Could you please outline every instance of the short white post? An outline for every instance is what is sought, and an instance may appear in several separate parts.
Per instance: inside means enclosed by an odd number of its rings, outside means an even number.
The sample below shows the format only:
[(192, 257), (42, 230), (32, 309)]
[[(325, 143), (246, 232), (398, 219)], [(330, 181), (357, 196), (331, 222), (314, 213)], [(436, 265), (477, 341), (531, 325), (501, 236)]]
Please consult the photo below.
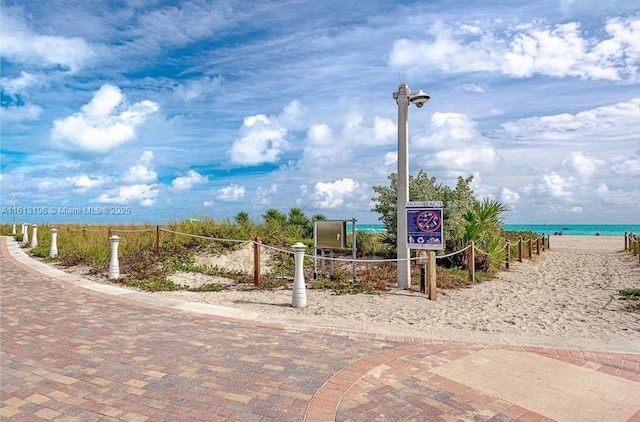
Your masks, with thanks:
[(32, 227), (33, 228), (32, 231), (31, 244), (31, 248), (36, 248), (38, 244), (37, 235), (37, 224), (33, 224)]
[(28, 227), (27, 223), (23, 223), (23, 242), (24, 244), (28, 243), (29, 239), (28, 231)]
[(13, 223), (12, 228), (12, 235), (16, 235), (16, 223)]
[(57, 236), (58, 230), (54, 228), (52, 229), (51, 230), (51, 245), (49, 255), (49, 257), (54, 258), (58, 256), (57, 240)]
[(120, 271), (118, 257), (118, 248), (120, 237), (116, 235), (114, 235), (109, 238), (111, 247), (111, 253), (109, 269), (108, 274), (108, 279), (118, 279), (120, 276)]
[(300, 242), (299, 242), (291, 246), (294, 252), (295, 268), (292, 298), (292, 306), (296, 308), (301, 307), (306, 307), (307, 303), (306, 289), (304, 277), (304, 253), (306, 249), (306, 246)]

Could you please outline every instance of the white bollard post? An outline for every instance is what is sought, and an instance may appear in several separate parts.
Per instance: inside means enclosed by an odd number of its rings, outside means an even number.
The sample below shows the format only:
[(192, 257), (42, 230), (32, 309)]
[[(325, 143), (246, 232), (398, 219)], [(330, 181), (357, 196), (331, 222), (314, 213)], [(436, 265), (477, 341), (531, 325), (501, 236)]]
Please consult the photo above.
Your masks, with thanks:
[(27, 223), (23, 223), (23, 242), (24, 244), (28, 243), (29, 239), (28, 231), (28, 227)]
[(58, 256), (57, 240), (57, 236), (58, 230), (54, 228), (52, 229), (51, 230), (51, 245), (49, 255), (49, 257), (54, 258)]
[(31, 248), (36, 248), (38, 244), (37, 235), (37, 224), (33, 224), (32, 227), (33, 228), (32, 231), (31, 244)]
[(16, 233), (16, 225), (17, 224), (13, 223), (12, 228), (12, 235), (16, 235), (17, 231)]
[(292, 306), (296, 308), (301, 307), (307, 307), (307, 302), (306, 289), (304, 277), (304, 253), (307, 247), (303, 244), (299, 242), (291, 246), (294, 252), (295, 264), (295, 268), (292, 298)]
[(120, 237), (116, 235), (114, 235), (109, 238), (111, 247), (111, 253), (109, 269), (108, 275), (108, 279), (117, 279), (120, 277), (120, 273), (118, 257), (118, 248)]

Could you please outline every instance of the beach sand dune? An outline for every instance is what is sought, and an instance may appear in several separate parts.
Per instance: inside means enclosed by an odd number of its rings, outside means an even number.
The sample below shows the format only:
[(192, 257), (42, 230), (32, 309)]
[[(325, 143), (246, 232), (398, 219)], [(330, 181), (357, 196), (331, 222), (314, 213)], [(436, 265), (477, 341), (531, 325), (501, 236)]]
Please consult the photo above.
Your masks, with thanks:
[(498, 273), (495, 279), (457, 290), (438, 290), (437, 301), (432, 301), (414, 290), (396, 289), (377, 295), (335, 295), (330, 292), (307, 289), (307, 308), (291, 308), (291, 289), (211, 292), (163, 292), (158, 295), (249, 310), (260, 313), (260, 321), (277, 322), (294, 327), (299, 324), (396, 335), (454, 340), (587, 349), (640, 352), (640, 314), (629, 312), (617, 293), (621, 288), (640, 287), (640, 266), (635, 258), (623, 251), (623, 237), (614, 236), (551, 236), (551, 249), (528, 261), (512, 264), (511, 270)]

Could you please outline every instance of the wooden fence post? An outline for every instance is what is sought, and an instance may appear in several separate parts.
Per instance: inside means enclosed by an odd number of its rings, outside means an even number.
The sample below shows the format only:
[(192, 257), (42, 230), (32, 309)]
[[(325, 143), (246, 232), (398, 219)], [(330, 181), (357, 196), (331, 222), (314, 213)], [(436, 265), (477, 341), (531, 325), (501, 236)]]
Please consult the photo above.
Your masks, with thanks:
[(474, 246), (474, 242), (470, 241), (467, 246), (468, 250), (468, 267), (469, 277), (468, 275), (469, 280), (473, 283), (475, 282), (475, 265)]
[(260, 286), (261, 282), (261, 264), (260, 259), (261, 261), (260, 252), (260, 239), (255, 236), (253, 245), (254, 249), (254, 286)]
[(428, 253), (428, 298), (431, 300), (436, 300), (436, 255), (435, 251), (429, 250)]
[(528, 243), (528, 259), (531, 260), (532, 258), (532, 248), (533, 244), (532, 241), (532, 237), (530, 237)]
[(627, 251), (628, 249), (628, 235), (626, 231), (624, 234), (624, 250)]
[(521, 264), (523, 261), (523, 240), (522, 236), (519, 237), (518, 250), (518, 260)]
[(508, 242), (507, 241), (506, 248), (506, 261), (505, 265), (507, 271), (508, 270), (510, 269), (510, 264), (511, 248), (511, 244)]
[(552, 249), (550, 247), (550, 235), (547, 235), (547, 250), (548, 250)]
[(156, 227), (156, 251), (159, 256), (161, 254), (162, 242), (162, 232), (161, 227), (162, 226), (158, 225)]
[(536, 239), (536, 254), (539, 255), (540, 255), (540, 239), (539, 235)]
[(84, 237), (86, 238), (87, 233), (87, 229), (88, 228), (84, 227), (82, 229), (83, 238)]
[(416, 249), (416, 263), (420, 268), (420, 292), (428, 295), (428, 278), (427, 274), (428, 270), (428, 263), (429, 255), (427, 249)]
[(113, 234), (112, 235), (112, 231), (111, 227), (108, 227), (108, 239), (110, 239), (111, 238)]

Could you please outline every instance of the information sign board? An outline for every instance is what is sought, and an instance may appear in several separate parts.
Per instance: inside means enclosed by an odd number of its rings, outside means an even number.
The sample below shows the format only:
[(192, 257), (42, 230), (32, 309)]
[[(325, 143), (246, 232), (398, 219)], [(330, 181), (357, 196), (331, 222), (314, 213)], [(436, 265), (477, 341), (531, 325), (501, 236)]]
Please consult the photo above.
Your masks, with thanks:
[(443, 227), (443, 205), (441, 201), (424, 201), (420, 202), (408, 202), (406, 206), (407, 218), (407, 240), (408, 248), (413, 249), (440, 250), (444, 250)]

